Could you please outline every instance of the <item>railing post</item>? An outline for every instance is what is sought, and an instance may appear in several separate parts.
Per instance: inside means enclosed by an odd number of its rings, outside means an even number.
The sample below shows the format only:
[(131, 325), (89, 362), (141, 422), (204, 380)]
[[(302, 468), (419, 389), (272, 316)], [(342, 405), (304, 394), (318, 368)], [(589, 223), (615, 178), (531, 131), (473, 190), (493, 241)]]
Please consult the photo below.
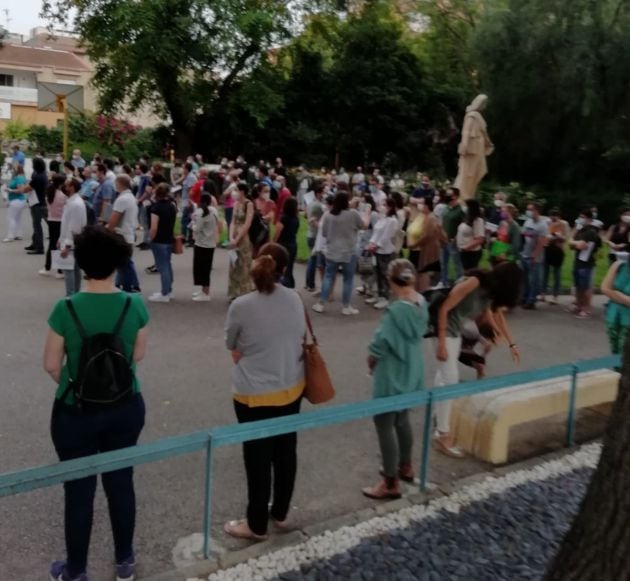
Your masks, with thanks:
[(569, 405), (567, 421), (566, 436), (566, 447), (571, 447), (574, 445), (575, 435), (575, 425), (576, 405), (577, 393), (578, 371), (578, 367), (576, 363), (572, 364), (569, 398)]
[(203, 532), (204, 536), (203, 549), (204, 559), (210, 559), (210, 547), (212, 499), (213, 447), (212, 435), (209, 433), (206, 451), (205, 481), (204, 504), (204, 515)]
[(425, 416), (423, 430), (422, 453), (420, 468), (420, 490), (424, 492), (427, 488), (428, 470), (429, 455), (432, 438), (433, 414), (433, 394), (430, 390), (428, 393), (428, 401), (425, 407)]

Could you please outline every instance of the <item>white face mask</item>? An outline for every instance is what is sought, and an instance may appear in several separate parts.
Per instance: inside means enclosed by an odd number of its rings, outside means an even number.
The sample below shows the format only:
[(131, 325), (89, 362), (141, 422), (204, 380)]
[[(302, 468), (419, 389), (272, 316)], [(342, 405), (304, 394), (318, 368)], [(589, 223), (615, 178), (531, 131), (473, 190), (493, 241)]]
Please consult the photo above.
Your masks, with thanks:
[(624, 223), (626, 224), (630, 224), (630, 215), (623, 215), (621, 218)]
[(495, 207), (500, 208), (502, 208), (504, 206), (504, 202), (500, 200), (495, 200), (494, 203)]

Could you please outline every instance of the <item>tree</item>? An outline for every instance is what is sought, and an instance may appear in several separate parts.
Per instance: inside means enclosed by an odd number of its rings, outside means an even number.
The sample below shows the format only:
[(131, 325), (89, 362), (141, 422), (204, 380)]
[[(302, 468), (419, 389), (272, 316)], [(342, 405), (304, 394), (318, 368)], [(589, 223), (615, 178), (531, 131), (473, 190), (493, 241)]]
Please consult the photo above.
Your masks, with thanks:
[(104, 112), (114, 113), (124, 108), (132, 111), (148, 105), (158, 115), (170, 118), (175, 134), (176, 149), (182, 154), (190, 153), (193, 147), (194, 129), (199, 116), (214, 114), (223, 108), (240, 77), (266, 56), (271, 48), (285, 42), (299, 31), (301, 18), (307, 10), (327, 5), (325, 1), (285, 0), (82, 0), (44, 0), (43, 14), (53, 22), (67, 22), (68, 14), (74, 14), (73, 29), (79, 34), (96, 69), (93, 81), (99, 93), (99, 103)]
[(546, 575), (546, 581), (572, 581), (625, 580), (630, 578), (630, 559), (627, 548), (630, 544), (630, 528), (628, 524), (630, 517), (630, 341), (626, 341), (619, 391), (604, 437), (601, 456), (578, 515), (574, 521)]

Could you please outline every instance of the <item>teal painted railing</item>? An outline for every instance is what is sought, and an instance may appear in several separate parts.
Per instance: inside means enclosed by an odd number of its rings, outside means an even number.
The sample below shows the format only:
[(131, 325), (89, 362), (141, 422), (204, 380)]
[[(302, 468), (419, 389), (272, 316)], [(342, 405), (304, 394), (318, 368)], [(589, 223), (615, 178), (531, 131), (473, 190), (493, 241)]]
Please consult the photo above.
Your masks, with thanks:
[(405, 395), (378, 399), (325, 408), (292, 416), (243, 424), (235, 424), (165, 439), (120, 450), (0, 475), (0, 497), (18, 494), (89, 476), (205, 450), (206, 454), (204, 503), (204, 554), (208, 559), (210, 552), (210, 531), (211, 527), (213, 454), (217, 448), (263, 438), (354, 421), (380, 414), (425, 406), (425, 415), (420, 466), (420, 489), (425, 490), (427, 486), (433, 410), (435, 403), (543, 380), (564, 377), (571, 377), (567, 414), (566, 445), (570, 447), (574, 442), (577, 387), (579, 373), (620, 366), (620, 357), (614, 356), (559, 365), (458, 384)]

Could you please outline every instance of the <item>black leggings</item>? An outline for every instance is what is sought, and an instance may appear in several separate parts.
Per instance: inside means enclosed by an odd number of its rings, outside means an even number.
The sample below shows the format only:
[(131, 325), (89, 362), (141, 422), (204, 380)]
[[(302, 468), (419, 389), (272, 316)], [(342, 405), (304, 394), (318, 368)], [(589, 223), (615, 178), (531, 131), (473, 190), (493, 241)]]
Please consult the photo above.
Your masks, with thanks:
[[(248, 496), (247, 519), (250, 528), (256, 535), (263, 535), (267, 532), (269, 513), (276, 521), (284, 521), (288, 514), (293, 493), (297, 468), (297, 433), (288, 434), (243, 443), (243, 451), (248, 487)], [(301, 397), (294, 402), (285, 406), (250, 407), (234, 400), (235, 411), (239, 423), (249, 422), (297, 414), (300, 409)], [(268, 507), (271, 496), (273, 469), (273, 503), (270, 512)]]
[(479, 264), (482, 257), (482, 250), (477, 250), (475, 251), (460, 251), (460, 257), (463, 270), (466, 271), (477, 268)]
[(213, 248), (206, 248), (195, 245), (193, 251), (193, 271), (194, 285), (196, 286), (209, 287), (215, 249)]
[(45, 269), (49, 271), (51, 268), (51, 251), (57, 249), (57, 244), (59, 240), (61, 228), (61, 222), (57, 221), (48, 221), (49, 237), (49, 241), (48, 248), (46, 253), (45, 262)]

